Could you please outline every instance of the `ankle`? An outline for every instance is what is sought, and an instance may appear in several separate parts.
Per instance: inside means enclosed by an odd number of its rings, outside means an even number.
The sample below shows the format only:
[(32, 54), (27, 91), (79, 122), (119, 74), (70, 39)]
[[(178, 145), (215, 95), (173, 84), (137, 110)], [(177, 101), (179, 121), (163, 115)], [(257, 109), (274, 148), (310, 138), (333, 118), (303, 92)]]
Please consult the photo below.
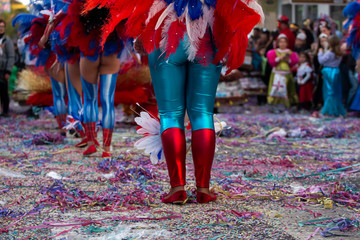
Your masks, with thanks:
[(197, 192), (208, 194), (208, 195), (213, 196), (213, 194), (211, 193), (209, 188), (197, 187)]
[(166, 199), (170, 197), (177, 192), (182, 191), (186, 190), (185, 189), (185, 186), (176, 186), (178, 187), (174, 187), (170, 189), (170, 191), (165, 198)]
[(185, 186), (179, 186), (171, 188), (171, 191), (173, 192), (182, 191), (180, 190), (185, 190)]

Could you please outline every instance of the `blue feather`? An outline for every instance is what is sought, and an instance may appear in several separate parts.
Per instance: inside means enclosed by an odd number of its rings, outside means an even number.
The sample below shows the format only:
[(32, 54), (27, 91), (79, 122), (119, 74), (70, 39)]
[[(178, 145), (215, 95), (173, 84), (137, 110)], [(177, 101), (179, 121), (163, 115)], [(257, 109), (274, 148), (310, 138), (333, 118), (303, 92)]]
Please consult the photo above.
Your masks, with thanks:
[(174, 8), (177, 13), (177, 17), (178, 15), (179, 17), (184, 13), (185, 9), (189, 2), (189, 0), (175, 0), (175, 3)]
[(50, 49), (43, 49), (37, 57), (36, 65), (37, 67), (41, 66), (45, 66), (48, 59), (50, 57), (51, 51)]
[(15, 26), (17, 24), (21, 24), (19, 25), (31, 23), (33, 19), (37, 18), (37, 16), (31, 14), (25, 13), (21, 13), (19, 14), (14, 18), (12, 22), (12, 26)]
[(194, 20), (199, 19), (203, 14), (202, 8), (202, 4), (200, 0), (189, 0), (188, 9), (189, 15), (193, 21)]
[(21, 32), (21, 35), (24, 36), (30, 29), (31, 28), (33, 19), (38, 18), (34, 15), (25, 13), (22, 13), (18, 15), (13, 19), (12, 24), (15, 28), (15, 25), (19, 24), (18, 29), (19, 32)]
[(174, 2), (174, 0), (164, 0), (167, 4), (168, 5)]
[(54, 112), (55, 114), (54, 107), (52, 106), (50, 107), (44, 107), (44, 110), (46, 110), (53, 114), (54, 115), (55, 115)]
[(215, 8), (217, 3), (217, 0), (205, 0), (205, 3), (207, 6)]
[(343, 15), (348, 18), (348, 20), (344, 26), (344, 29), (348, 29), (351, 24), (352, 24), (353, 20), (358, 13), (359, 13), (360, 9), (360, 3), (356, 2), (352, 2), (345, 7), (343, 11)]

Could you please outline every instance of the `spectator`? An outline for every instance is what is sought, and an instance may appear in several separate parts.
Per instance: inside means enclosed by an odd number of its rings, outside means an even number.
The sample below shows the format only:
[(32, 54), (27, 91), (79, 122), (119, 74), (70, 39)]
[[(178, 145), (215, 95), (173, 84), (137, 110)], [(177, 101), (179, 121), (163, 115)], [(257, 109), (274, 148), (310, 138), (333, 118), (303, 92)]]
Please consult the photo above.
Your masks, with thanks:
[(298, 53), (298, 54), (302, 52), (305, 52), (307, 49), (306, 42), (306, 38), (307, 38), (306, 34), (301, 32), (302, 33), (300, 33), (296, 36), (295, 45), (294, 51)]
[(297, 82), (300, 87), (299, 94), (300, 109), (312, 110), (311, 109), (313, 89), (314, 88), (313, 83), (313, 70), (311, 66), (311, 60), (309, 54), (305, 52), (303, 52), (299, 54), (299, 63), (300, 65), (297, 72)]
[(299, 32), (300, 28), (298, 24), (294, 23), (290, 25), (290, 28), (294, 35), (295, 37)]
[(269, 86), (268, 97), (268, 104), (283, 104), (288, 107), (294, 104), (297, 104), (298, 100), (293, 75), (291, 71), (291, 67), (295, 66), (298, 62), (298, 55), (294, 52), (288, 49), (288, 40), (285, 34), (279, 34), (277, 41), (278, 48), (271, 51), (267, 54), (268, 61), (273, 68), (271, 75)]
[(249, 38), (249, 42), (251, 50), (254, 50), (255, 49), (258, 42), (261, 36), (261, 32), (260, 28), (257, 27), (253, 29), (253, 33), (250, 39)]
[(318, 110), (320, 109), (323, 102), (323, 83), (322, 66), (319, 62), (317, 56), (319, 52), (319, 49), (328, 49), (328, 35), (324, 34), (320, 34), (319, 38), (318, 39), (317, 48), (315, 51), (315, 55), (313, 59), (314, 67), (314, 71), (316, 75), (315, 84), (315, 88), (313, 96), (313, 104), (315, 109)]
[(278, 20), (278, 26), (279, 32), (280, 34), (284, 34), (287, 38), (288, 44), (288, 49), (293, 50), (295, 45), (295, 37), (293, 33), (289, 27), (289, 19), (285, 16), (281, 15), (279, 19)]
[(331, 36), (328, 41), (328, 50), (323, 48), (319, 49), (318, 57), (319, 63), (323, 65), (324, 67), (322, 71), (324, 83), (323, 91), (324, 105), (322, 111), (322, 115), (337, 116), (341, 115), (345, 116), (346, 112), (344, 107), (342, 103), (342, 88), (341, 83), (339, 66), (342, 60), (341, 44), (339, 39), (335, 36)]
[(14, 50), (13, 43), (9, 37), (5, 35), (6, 22), (2, 19), (0, 19), (0, 96), (2, 107), (2, 113), (0, 116), (8, 117), (9, 107), (8, 81), (14, 64), (15, 58), (15, 54)]
[(332, 36), (332, 30), (330, 26), (326, 24), (327, 25), (321, 25), (320, 28), (320, 34), (326, 34), (328, 36)]
[(301, 32), (302, 30), (303, 34), (304, 32), (306, 36), (306, 48), (307, 50), (311, 49), (312, 45), (313, 44), (315, 40), (314, 39), (314, 35), (312, 31), (307, 28), (302, 28)]

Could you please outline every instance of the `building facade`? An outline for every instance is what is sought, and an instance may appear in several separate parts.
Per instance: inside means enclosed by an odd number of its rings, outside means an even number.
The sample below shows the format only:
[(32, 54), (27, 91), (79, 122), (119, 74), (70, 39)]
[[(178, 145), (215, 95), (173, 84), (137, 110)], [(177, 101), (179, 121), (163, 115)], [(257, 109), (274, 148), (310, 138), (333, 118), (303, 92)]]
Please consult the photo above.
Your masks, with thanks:
[(264, 27), (271, 29), (276, 28), (278, 16), (282, 14), (289, 17), (291, 23), (296, 23), (301, 25), (305, 19), (314, 19), (318, 18), (322, 14), (328, 15), (332, 18), (337, 22), (338, 26), (342, 26), (342, 22), (345, 20), (342, 14), (344, 7), (353, 0), (259, 0), (260, 4), (262, 5), (265, 12), (267, 18), (265, 22)]

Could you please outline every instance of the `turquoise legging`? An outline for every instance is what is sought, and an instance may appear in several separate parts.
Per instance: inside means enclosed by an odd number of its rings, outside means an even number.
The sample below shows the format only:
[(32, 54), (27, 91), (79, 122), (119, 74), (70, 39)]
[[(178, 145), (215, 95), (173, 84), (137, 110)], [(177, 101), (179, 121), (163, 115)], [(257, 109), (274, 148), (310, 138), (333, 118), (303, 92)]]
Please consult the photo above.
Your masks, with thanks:
[(184, 129), (184, 122), (185, 110), (187, 109), (193, 131), (203, 129), (214, 129), (213, 116), (213, 111), (217, 87), (221, 71), (221, 65), (210, 64), (206, 66), (201, 65), (198, 61), (192, 62), (188, 61), (188, 57), (184, 41), (182, 41), (179, 46), (175, 54), (170, 55), (166, 60), (161, 50), (157, 50), (149, 55), (149, 65), (154, 88), (159, 110), (161, 125), (161, 133), (169, 128), (179, 128)]

